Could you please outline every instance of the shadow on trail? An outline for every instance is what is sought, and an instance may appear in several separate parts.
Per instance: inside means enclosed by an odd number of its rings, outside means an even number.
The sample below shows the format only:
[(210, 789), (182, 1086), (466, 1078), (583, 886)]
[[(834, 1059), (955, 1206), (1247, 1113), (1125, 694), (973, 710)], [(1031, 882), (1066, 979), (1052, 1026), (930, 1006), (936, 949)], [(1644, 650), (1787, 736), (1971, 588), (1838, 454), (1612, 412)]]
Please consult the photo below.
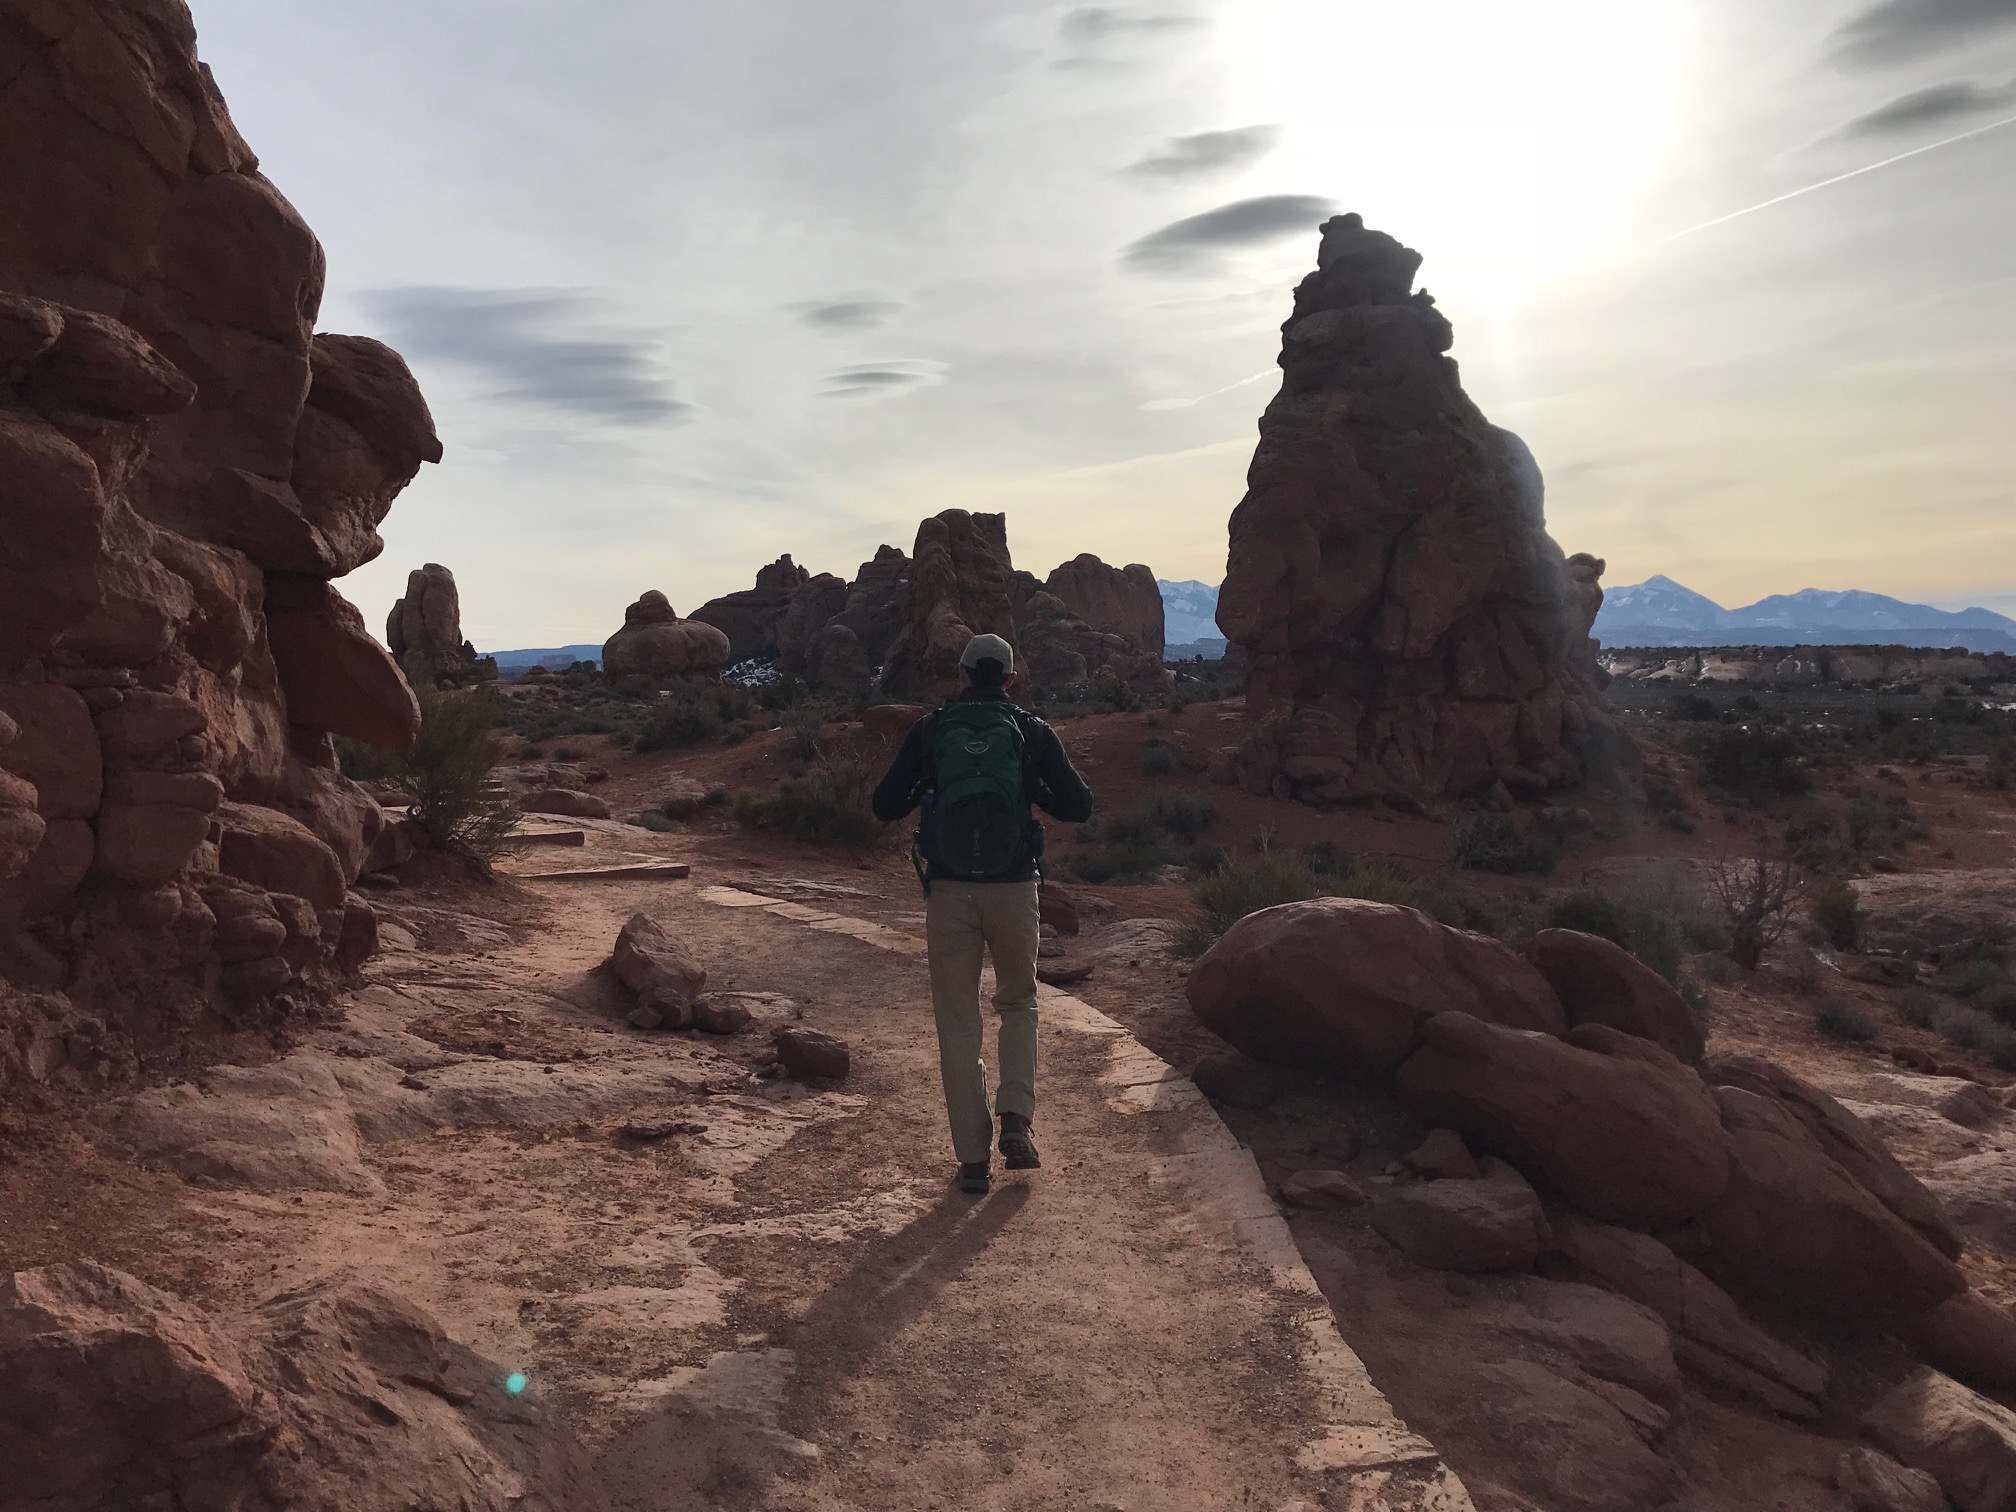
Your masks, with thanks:
[(950, 1192), (900, 1231), (873, 1244), (822, 1292), (803, 1318), (776, 1329), (761, 1353), (794, 1360), (778, 1396), (757, 1383), (752, 1391), (730, 1388), (711, 1410), (671, 1407), (634, 1425), (607, 1447), (599, 1464), (619, 1506), (657, 1512), (692, 1506), (750, 1508), (762, 1505), (764, 1488), (777, 1473), (803, 1473), (830, 1401), (930, 1307), (945, 1287), (956, 1282), (1027, 1205), (1032, 1188), (1017, 1182), (978, 1200)]

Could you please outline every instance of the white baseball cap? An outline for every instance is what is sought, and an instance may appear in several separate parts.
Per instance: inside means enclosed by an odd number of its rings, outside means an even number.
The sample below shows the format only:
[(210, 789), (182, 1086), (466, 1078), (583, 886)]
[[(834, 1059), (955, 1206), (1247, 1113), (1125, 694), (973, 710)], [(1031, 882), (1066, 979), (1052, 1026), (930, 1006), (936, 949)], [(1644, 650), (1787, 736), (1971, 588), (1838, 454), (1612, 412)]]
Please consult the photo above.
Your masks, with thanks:
[(1012, 673), (1014, 669), (1014, 654), (1012, 648), (1006, 640), (997, 635), (987, 633), (974, 636), (968, 643), (961, 655), (960, 666), (970, 669), (982, 660), (991, 660), (1000, 663), (1004, 673)]

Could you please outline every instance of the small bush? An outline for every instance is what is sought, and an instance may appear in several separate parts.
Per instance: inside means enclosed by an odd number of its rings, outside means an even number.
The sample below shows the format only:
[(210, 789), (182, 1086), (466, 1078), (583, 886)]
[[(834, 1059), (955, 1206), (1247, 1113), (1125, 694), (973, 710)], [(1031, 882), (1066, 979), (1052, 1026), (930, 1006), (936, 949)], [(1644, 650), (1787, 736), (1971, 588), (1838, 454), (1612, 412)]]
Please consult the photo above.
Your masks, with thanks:
[(1966, 1049), (1983, 1050), (2004, 1031), (1992, 1017), (1978, 1009), (1958, 1006), (1947, 1006), (1935, 1013), (1933, 1028), (1947, 1041)]
[(1921, 1029), (1935, 1029), (1941, 1007), (1940, 1000), (1932, 993), (1922, 988), (1908, 987), (1897, 991), (1891, 998), (1891, 1006), (1901, 1020)]
[(809, 694), (806, 684), (793, 674), (786, 673), (773, 682), (756, 689), (753, 699), (763, 708), (774, 713), (783, 712), (797, 708), (805, 702)]
[(1794, 945), (1788, 951), (1784, 966), (1787, 983), (1795, 992), (1809, 996), (1818, 991), (1824, 979), (1824, 966), (1811, 950), (1802, 945)]
[(1211, 799), (1196, 795), (1171, 795), (1151, 799), (1144, 812), (1150, 821), (1172, 835), (1193, 839), (1208, 831), (1218, 818), (1217, 811)]
[(1719, 712), (1715, 704), (1705, 696), (1695, 693), (1684, 693), (1675, 700), (1672, 706), (1673, 715), (1676, 719), (1692, 722), (1702, 722), (1713, 721), (1719, 717)]
[(1310, 867), (1316, 875), (1326, 877), (1336, 876), (1350, 871), (1353, 859), (1333, 841), (1323, 840), (1313, 843), (1305, 848), (1304, 853)]
[(390, 782), (396, 778), (402, 767), (401, 753), (384, 751), (365, 742), (346, 736), (336, 736), (334, 740), (340, 772), (355, 781), (374, 782)]
[(1724, 793), (1756, 807), (1810, 791), (1812, 781), (1805, 765), (1806, 754), (1797, 738), (1788, 731), (1756, 725), (1736, 725), (1705, 733), (1696, 738), (1692, 749), (1701, 763), (1702, 775), (1709, 784)]
[(640, 754), (665, 749), (684, 749), (700, 744), (715, 735), (721, 726), (714, 711), (698, 702), (674, 698), (660, 701), (638, 732), (635, 747)]
[(1326, 883), (1325, 891), (1335, 896), (1372, 902), (1419, 908), (1424, 906), (1424, 890), (1421, 884), (1380, 862), (1361, 860)]
[(1095, 680), (1092, 691), (1095, 706), (1101, 713), (1123, 713), (1135, 711), (1141, 707), (1140, 695), (1124, 679), (1108, 667), (1101, 671)]
[(1140, 768), (1142, 775), (1150, 777), (1169, 777), (1179, 769), (1178, 752), (1164, 740), (1154, 739), (1145, 743), (1140, 756)]
[(421, 730), (412, 747), (404, 753), (392, 782), (410, 799), (412, 818), (428, 845), (489, 858), (502, 851), (519, 818), (514, 805), (491, 785), (491, 771), (502, 755), (494, 732), (497, 710), (493, 698), (483, 690), (443, 691), (423, 684), (414, 690), (421, 710)]
[(554, 759), (563, 762), (577, 762), (586, 759), (587, 752), (581, 748), (569, 745), (563, 745), (556, 748), (553, 753)]
[(804, 776), (781, 778), (775, 793), (766, 795), (747, 788), (734, 794), (732, 815), (743, 828), (776, 832), (804, 842), (864, 845), (875, 841), (883, 832), (868, 806), (875, 778), (866, 764), (849, 758), (818, 761)]
[(1861, 1005), (1845, 998), (1826, 997), (1817, 1004), (1814, 1019), (1815, 1025), (1823, 1035), (1835, 1040), (1848, 1043), (1867, 1043), (1876, 1037), (1876, 1024), (1873, 1018)]
[(642, 813), (638, 821), (640, 826), (655, 833), (682, 833), (686, 827), (684, 823), (680, 822), (657, 810), (650, 810)]
[(787, 733), (783, 748), (789, 755), (808, 761), (817, 758), (821, 751), (820, 741), (824, 720), (815, 710), (801, 709), (792, 713), (785, 721), (783, 727)]
[(1630, 952), (1668, 981), (1677, 984), (1681, 979), (1684, 956), (1683, 934), (1673, 912), (1658, 905), (1657, 894), (1606, 893), (1584, 888), (1555, 898), (1538, 913), (1536, 927), (1576, 930), (1608, 939)]
[(1851, 950), (1858, 948), (1862, 940), (1864, 922), (1858, 894), (1853, 886), (1845, 881), (1834, 881), (1815, 889), (1808, 898), (1808, 912), (1823, 938), (1836, 949)]
[(1731, 985), (1741, 976), (1740, 968), (1725, 954), (1718, 952), (1701, 958), (1695, 963), (1694, 970), (1703, 980), (1716, 985)]
[(1544, 875), (1552, 871), (1560, 855), (1558, 843), (1537, 831), (1522, 829), (1509, 819), (1485, 813), (1462, 822), (1456, 828), (1452, 859), (1457, 867), (1503, 875)]
[(1262, 909), (1319, 896), (1324, 889), (1304, 859), (1287, 851), (1264, 851), (1256, 855), (1227, 863), (1197, 885), (1195, 895), (1201, 918), (1180, 928), (1174, 946), (1179, 954), (1199, 956), (1239, 919)]

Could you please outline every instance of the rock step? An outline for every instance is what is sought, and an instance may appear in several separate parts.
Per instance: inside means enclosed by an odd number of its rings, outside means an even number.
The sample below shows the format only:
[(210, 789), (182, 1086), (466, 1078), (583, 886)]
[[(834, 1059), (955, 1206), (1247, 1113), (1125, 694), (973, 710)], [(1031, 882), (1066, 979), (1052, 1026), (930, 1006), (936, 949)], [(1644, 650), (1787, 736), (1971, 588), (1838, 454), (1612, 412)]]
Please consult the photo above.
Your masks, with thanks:
[(497, 869), (523, 880), (555, 881), (568, 880), (597, 880), (678, 879), (690, 876), (690, 864), (661, 857), (628, 852), (600, 852), (594, 861), (506, 858)]

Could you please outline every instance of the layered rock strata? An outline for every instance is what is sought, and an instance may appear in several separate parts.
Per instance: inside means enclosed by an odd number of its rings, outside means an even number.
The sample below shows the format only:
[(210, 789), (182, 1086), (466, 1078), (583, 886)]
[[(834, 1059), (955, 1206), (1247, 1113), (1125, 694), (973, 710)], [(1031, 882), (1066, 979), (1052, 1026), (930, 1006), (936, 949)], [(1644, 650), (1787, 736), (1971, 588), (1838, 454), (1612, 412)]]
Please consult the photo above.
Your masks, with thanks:
[(479, 657), (473, 646), (463, 638), (460, 617), (459, 592), (452, 572), (442, 564), (428, 563), (409, 574), (405, 593), (394, 605), (388, 617), (386, 643), (410, 683), (452, 687), (497, 679), (495, 659)]
[(0, 245), (0, 735), (0, 963), (0, 975), (44, 993), (0, 1008), (0, 1077), (104, 1071), (118, 1042), (169, 1044), (220, 1000), (246, 1007), (310, 980), (336, 958), (349, 916), (365, 906), (344, 893), (384, 821), (376, 803), (336, 772), (332, 733), (399, 749), (416, 733), (419, 712), (399, 669), (330, 582), (380, 553), (377, 527), (401, 488), (442, 450), (418, 387), (397, 353), (367, 338), (314, 333), (324, 268), (317, 239), (259, 169), (195, 52), (194, 24), (180, 0), (83, 0), (0, 15), (0, 50), (15, 60), (0, 106), (0, 203), (20, 207)]
[(1412, 283), (1422, 257), (1349, 214), (1325, 223), (1316, 271), (1301, 283), (1283, 333), (1283, 387), (1262, 418), (1246, 496), (1234, 512), (1217, 622), (1250, 659), (1247, 700), (1251, 731), (1230, 773), (1251, 792), (1345, 804), (1383, 796), (1532, 795), (1577, 783), (1612, 730), (1589, 637), (1601, 563), (1583, 556), (1572, 567), (1544, 529), (1542, 475), (1522, 441), (1490, 424), (1460, 387), (1450, 323)]

